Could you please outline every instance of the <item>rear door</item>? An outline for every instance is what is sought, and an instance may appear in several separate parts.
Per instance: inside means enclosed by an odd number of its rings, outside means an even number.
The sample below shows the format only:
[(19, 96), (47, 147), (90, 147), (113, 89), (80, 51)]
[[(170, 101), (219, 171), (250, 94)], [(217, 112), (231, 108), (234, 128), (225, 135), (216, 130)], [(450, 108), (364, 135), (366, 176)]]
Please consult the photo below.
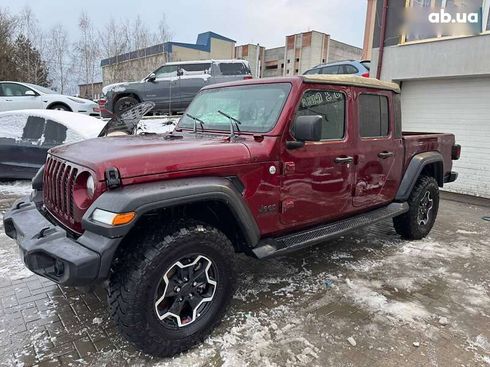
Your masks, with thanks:
[(370, 207), (389, 203), (394, 199), (401, 177), (401, 167), (403, 160), (403, 143), (399, 132), (395, 132), (394, 123), (395, 111), (389, 106), (393, 106), (393, 96), (391, 92), (383, 91), (376, 92), (370, 91), (356, 91), (357, 109), (358, 140), (356, 157), (357, 165), (353, 203), (354, 207)]
[(337, 86), (316, 85), (312, 84), (304, 92), (297, 108), (296, 116), (309, 115), (319, 115), (323, 117), (322, 140), (318, 142), (306, 142), (303, 148), (285, 150), (282, 157), (283, 165), (283, 179), (281, 187), (282, 205), (281, 220), (283, 224), (307, 225), (336, 219), (352, 211), (352, 189), (355, 172), (353, 153), (356, 138), (352, 133), (350, 122), (349, 87)]

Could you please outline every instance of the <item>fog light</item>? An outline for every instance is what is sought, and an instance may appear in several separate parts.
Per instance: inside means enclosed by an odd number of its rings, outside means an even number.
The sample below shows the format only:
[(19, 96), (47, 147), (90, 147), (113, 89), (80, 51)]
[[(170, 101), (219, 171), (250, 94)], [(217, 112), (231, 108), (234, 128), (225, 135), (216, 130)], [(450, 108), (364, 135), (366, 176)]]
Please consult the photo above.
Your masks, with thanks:
[(135, 218), (136, 214), (135, 212), (119, 213), (115, 213), (107, 211), (100, 209), (95, 209), (92, 215), (92, 219), (95, 221), (114, 226), (123, 225), (131, 222)]

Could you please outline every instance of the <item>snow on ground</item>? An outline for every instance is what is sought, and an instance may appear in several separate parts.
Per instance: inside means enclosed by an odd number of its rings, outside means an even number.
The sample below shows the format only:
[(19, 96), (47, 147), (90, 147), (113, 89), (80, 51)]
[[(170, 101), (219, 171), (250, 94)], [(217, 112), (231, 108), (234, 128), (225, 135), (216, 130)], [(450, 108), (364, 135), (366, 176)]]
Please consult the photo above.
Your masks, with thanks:
[(29, 180), (21, 180), (17, 181), (6, 181), (0, 182), (0, 197), (5, 196), (22, 196), (30, 194), (32, 190), (31, 181)]

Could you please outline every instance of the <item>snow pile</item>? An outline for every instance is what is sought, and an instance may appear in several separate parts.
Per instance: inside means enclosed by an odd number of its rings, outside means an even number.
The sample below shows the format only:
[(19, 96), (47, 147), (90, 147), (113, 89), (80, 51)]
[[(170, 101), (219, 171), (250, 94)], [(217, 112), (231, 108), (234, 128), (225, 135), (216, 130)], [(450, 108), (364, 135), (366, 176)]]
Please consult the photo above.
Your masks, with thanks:
[(31, 181), (24, 180), (26, 181), (0, 182), (0, 195), (11, 195), (20, 196), (29, 195), (32, 190), (32, 188)]
[(24, 264), (20, 258), (17, 245), (4, 233), (2, 227), (2, 233), (0, 233), (0, 278), (9, 279), (12, 281), (27, 278), (34, 275)]

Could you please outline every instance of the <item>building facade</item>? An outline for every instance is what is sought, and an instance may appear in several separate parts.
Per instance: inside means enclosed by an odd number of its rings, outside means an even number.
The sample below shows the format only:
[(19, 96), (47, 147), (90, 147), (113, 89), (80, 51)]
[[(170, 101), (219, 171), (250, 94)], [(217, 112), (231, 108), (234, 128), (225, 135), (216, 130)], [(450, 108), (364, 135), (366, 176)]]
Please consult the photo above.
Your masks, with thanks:
[(196, 43), (166, 42), (142, 49), (126, 53), (105, 59), (101, 61), (103, 84), (107, 85), (115, 82), (140, 80), (166, 62), (214, 59), (232, 59), (235, 55), (235, 41), (231, 39), (210, 31), (198, 35)]
[(362, 49), (331, 39), (330, 35), (315, 31), (310, 31), (302, 33), (286, 36), (284, 46), (270, 49), (265, 49), (262, 67), (262, 77), (270, 77), (296, 75), (300, 75), (319, 64), (336, 61), (352, 59), (360, 59), (362, 54)]
[(248, 61), (252, 74), (254, 78), (259, 78), (263, 76), (262, 73), (265, 48), (257, 44), (244, 44), (246, 45), (235, 46), (235, 58), (244, 60)]
[[(454, 0), (417, 0), (389, 1), (386, 8), (383, 0), (368, 1), (375, 16), (375, 21), (365, 25), (370, 34), (365, 36), (372, 40), (371, 77), (377, 77), (379, 65), (379, 79), (397, 81), (401, 87), (402, 114), (404, 131), (448, 132), (455, 134), (457, 143), (462, 145), (461, 159), (454, 162), (454, 170), (459, 172), (459, 179), (443, 189), (455, 192), (490, 198), (490, 172), (487, 158), (490, 154), (490, 62), (490, 33), (489, 10), (490, 2), (485, 0), (467, 0), (463, 2)], [(433, 14), (450, 13), (453, 18), (456, 10), (461, 14), (477, 14), (480, 18), (475, 27), (452, 28), (451, 22), (444, 27), (432, 27), (429, 23), (426, 27), (400, 28), (400, 20), (407, 11), (419, 12), (435, 19)], [(385, 26), (381, 23), (385, 17)], [(386, 12), (383, 18), (384, 8)]]

